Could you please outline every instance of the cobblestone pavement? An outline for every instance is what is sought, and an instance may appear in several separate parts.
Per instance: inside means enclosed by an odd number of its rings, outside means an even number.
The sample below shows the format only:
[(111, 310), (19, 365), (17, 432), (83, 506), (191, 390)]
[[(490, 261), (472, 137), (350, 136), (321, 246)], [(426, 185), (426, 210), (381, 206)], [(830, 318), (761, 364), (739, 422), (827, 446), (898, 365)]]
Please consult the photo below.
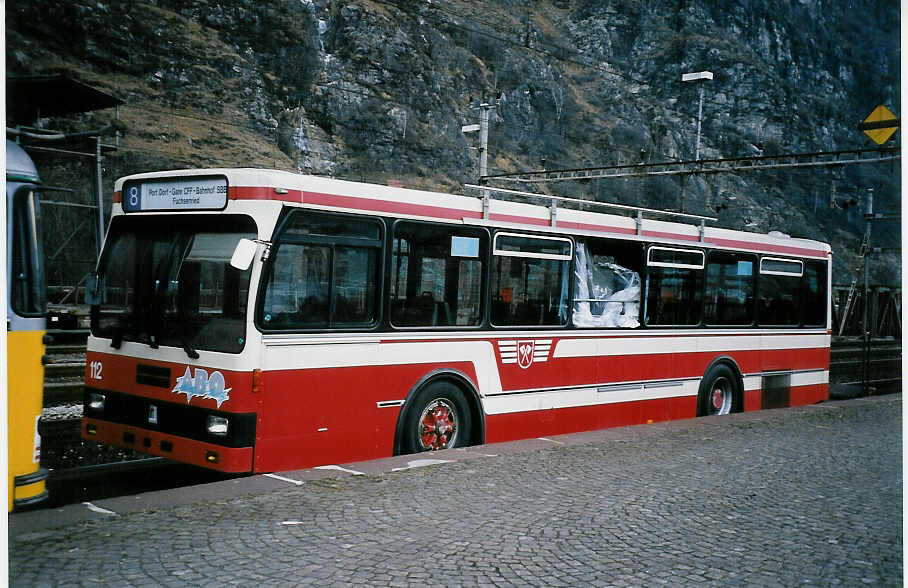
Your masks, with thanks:
[[(529, 442), (519, 451), (376, 475), (347, 476), (311, 481), (257, 495), (215, 500), (93, 520), (10, 537), (10, 583), (15, 586), (82, 585), (333, 585), (638, 585), (902, 585), (902, 441), (901, 394), (805, 407), (625, 428), (611, 434), (552, 438), (548, 443)], [(482, 449), (494, 455), (495, 444)]]

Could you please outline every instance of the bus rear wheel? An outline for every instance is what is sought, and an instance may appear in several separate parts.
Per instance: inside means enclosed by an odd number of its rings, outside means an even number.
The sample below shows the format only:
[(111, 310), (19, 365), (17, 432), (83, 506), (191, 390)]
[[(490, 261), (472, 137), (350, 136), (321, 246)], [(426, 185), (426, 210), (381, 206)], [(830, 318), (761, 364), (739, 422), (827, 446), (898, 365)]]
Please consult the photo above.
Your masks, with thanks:
[(449, 382), (435, 382), (422, 389), (416, 394), (408, 411), (404, 435), (403, 449), (405, 453), (414, 453), (466, 446), (471, 436), (471, 417), (468, 404), (463, 392), (459, 387)]
[(724, 415), (739, 411), (740, 395), (738, 391), (737, 379), (732, 369), (727, 364), (717, 364), (708, 370), (701, 383), (698, 398), (698, 416)]

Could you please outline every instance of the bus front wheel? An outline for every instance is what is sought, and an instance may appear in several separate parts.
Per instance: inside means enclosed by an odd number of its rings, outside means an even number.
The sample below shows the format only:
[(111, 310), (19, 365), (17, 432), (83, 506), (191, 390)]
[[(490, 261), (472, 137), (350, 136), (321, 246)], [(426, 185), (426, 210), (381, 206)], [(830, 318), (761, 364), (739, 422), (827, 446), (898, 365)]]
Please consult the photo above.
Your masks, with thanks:
[(739, 411), (740, 394), (738, 392), (737, 378), (733, 370), (727, 365), (720, 362), (709, 369), (701, 382), (698, 398), (698, 416), (723, 415)]
[(462, 390), (453, 383), (443, 381), (433, 383), (419, 391), (414, 398), (408, 411), (404, 437), (403, 449), (405, 453), (417, 453), (455, 447), (468, 446), (471, 435), (471, 417), (467, 401)]

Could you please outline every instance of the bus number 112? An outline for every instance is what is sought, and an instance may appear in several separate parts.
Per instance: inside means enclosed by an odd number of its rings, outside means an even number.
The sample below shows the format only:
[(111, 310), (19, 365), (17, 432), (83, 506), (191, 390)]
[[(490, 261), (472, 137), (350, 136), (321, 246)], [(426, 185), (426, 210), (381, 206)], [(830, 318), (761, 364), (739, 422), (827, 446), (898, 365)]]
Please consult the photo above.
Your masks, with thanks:
[(89, 365), (90, 369), (90, 378), (97, 380), (102, 380), (102, 372), (103, 366), (101, 361), (91, 361)]

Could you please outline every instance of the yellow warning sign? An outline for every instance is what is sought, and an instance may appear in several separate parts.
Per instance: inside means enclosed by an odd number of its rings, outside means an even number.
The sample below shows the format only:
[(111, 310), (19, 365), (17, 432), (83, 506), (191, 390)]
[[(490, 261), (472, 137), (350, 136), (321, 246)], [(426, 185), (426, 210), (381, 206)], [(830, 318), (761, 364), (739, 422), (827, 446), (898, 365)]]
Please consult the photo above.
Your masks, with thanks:
[(872, 140), (877, 144), (881, 145), (888, 141), (898, 128), (899, 121), (895, 114), (890, 111), (887, 107), (880, 105), (867, 117), (859, 127)]

